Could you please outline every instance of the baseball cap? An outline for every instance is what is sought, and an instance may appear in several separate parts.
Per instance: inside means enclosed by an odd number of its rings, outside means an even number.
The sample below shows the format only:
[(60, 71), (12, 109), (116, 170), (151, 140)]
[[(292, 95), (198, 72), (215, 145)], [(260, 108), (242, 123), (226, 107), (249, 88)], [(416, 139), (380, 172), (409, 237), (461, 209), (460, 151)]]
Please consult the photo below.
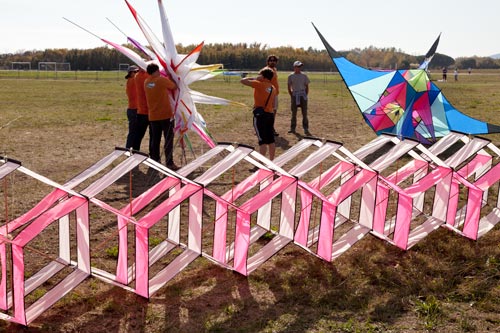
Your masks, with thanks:
[(297, 60), (297, 62), (296, 60), (293, 64), (294, 67), (299, 67), (303, 66), (303, 63)]
[(131, 65), (130, 67), (129, 65), (128, 72), (135, 72), (139, 70), (139, 68), (137, 66), (133, 65)]

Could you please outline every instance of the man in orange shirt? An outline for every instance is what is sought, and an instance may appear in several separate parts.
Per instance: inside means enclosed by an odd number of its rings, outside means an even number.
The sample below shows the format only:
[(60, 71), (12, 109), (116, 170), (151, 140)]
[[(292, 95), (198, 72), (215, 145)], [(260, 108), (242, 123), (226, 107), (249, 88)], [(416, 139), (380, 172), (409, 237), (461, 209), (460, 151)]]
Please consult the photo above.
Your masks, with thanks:
[(252, 87), (254, 90), (254, 113), (253, 124), (258, 140), (260, 153), (265, 156), (268, 148), (269, 148), (269, 159), (273, 160), (275, 155), (275, 139), (273, 130), (274, 118), (273, 110), (276, 93), (276, 89), (271, 82), (274, 74), (271, 68), (264, 68), (259, 73), (258, 78), (244, 78), (239, 81), (243, 84)]
[(150, 127), (152, 136), (150, 156), (153, 160), (160, 162), (160, 146), (162, 133), (164, 137), (164, 150), (166, 161), (166, 166), (174, 171), (178, 169), (173, 160), (174, 118), (174, 113), (170, 102), (169, 95), (172, 91), (177, 89), (176, 83), (169, 78), (160, 76), (159, 66), (155, 64), (148, 64), (147, 71), (149, 75), (145, 82), (144, 87), (148, 106)]
[(132, 148), (135, 150), (139, 150), (136, 146), (136, 140), (135, 140), (137, 129), (137, 93), (136, 89), (135, 76), (138, 70), (138, 66), (133, 65), (129, 66), (127, 75), (125, 77), (126, 81), (126, 93), (128, 100), (127, 114), (128, 124), (128, 133), (125, 147), (128, 149)]
[[(273, 78), (271, 82), (274, 87), (276, 91), (276, 96), (275, 96), (273, 112), (274, 114), (274, 122), (276, 119), (276, 117), (278, 106), (279, 84), (278, 79), (277, 65), (279, 58), (275, 55), (272, 54), (267, 57), (267, 66), (262, 69), (269, 68), (273, 70)], [(273, 123), (273, 131), (275, 136), (279, 136), (275, 129), (275, 125)]]
[(137, 102), (138, 106), (137, 115), (137, 126), (134, 149), (141, 150), (141, 144), (146, 132), (149, 127), (149, 136), (150, 136), (148, 148), (150, 154), (151, 150), (151, 129), (149, 125), (148, 113), (148, 109), (146, 97), (144, 87), (144, 83), (148, 76), (147, 72), (143, 69), (141, 67), (135, 77), (136, 88), (137, 92)]

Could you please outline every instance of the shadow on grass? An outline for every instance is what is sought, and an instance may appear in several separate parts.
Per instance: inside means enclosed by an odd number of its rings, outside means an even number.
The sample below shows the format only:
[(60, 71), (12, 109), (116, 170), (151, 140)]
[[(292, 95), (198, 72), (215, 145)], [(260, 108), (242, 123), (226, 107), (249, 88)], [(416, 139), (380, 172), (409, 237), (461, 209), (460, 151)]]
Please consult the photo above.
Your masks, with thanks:
[[(383, 331), (389, 329), (401, 329), (402, 324), (416, 332), (423, 327), (415, 312), (415, 300), (433, 296), (444, 304), (448, 300), (477, 303), (482, 312), (481, 317), (467, 319), (477, 326), (479, 322), (493, 330), (498, 316), (498, 300), (491, 297), (500, 280), (500, 248), (495, 241), (499, 236), (485, 237), (482, 243), (467, 240), (447, 230), (439, 229), (408, 251), (403, 251), (371, 236), (355, 244), (349, 251), (330, 264), (312, 256), (296, 246), (290, 245), (264, 264), (249, 277), (245, 277), (200, 258), (175, 278), (148, 301), (132, 293), (116, 287), (105, 291), (91, 292), (96, 282), (86, 282), (38, 320), (42, 324), (38, 327), (24, 328), (11, 324), (0, 328), (13, 332), (88, 332), (105, 331), (109, 333), (120, 332), (261, 332), (352, 331), (356, 329), (363, 331)], [(447, 316), (454, 316), (453, 309), (449, 309), (440, 317), (442, 328), (461, 329), (447, 321)], [(480, 278), (471, 279), (475, 274)], [(498, 229), (491, 233), (500, 233)], [(100, 323), (98, 329), (94, 323)]]

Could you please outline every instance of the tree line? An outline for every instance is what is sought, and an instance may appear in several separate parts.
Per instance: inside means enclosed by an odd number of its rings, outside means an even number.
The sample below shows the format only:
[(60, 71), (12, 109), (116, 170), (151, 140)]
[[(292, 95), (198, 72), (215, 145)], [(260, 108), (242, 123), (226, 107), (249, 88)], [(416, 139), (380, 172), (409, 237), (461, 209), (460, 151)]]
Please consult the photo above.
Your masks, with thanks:
[[(201, 64), (221, 64), (225, 69), (234, 70), (254, 71), (262, 68), (268, 55), (273, 54), (279, 57), (278, 70), (291, 70), (294, 61), (299, 60), (305, 64), (305, 71), (336, 71), (333, 63), (325, 50), (320, 50), (310, 47), (306, 49), (286, 46), (272, 48), (258, 43), (249, 44), (245, 43), (216, 43), (214, 44), (205, 44), (197, 62)], [(0, 55), (0, 69), (12, 69), (12, 62), (29, 62), (34, 70), (38, 67), (38, 62), (48, 62), (71, 63), (71, 70), (118, 70), (121, 63), (132, 63), (129, 59), (111, 47), (104, 46), (91, 49), (52, 49), (25, 51)], [(425, 55), (417, 56), (409, 55), (396, 48), (378, 48), (371, 46), (362, 49), (358, 48), (347, 51), (339, 51), (340, 54), (358, 65), (369, 68), (392, 69), (407, 69), (417, 67), (423, 60)], [(461, 69), (500, 69), (500, 59), (495, 59), (488, 57), (463, 57), (455, 59), (443, 54), (436, 53), (431, 63), (430, 69), (450, 67)], [(181, 54), (186, 54), (196, 46), (178, 44), (177, 51)], [(126, 45), (132, 49), (131, 45)]]

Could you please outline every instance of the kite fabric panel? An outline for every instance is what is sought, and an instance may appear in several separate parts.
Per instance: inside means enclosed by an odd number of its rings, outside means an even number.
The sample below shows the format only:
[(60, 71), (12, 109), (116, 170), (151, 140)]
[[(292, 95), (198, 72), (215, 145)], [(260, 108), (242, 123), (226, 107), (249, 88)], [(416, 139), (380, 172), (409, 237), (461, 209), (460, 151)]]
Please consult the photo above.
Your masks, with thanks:
[(171, 92), (169, 96), (175, 118), (175, 126), (174, 131), (178, 134), (181, 147), (191, 146), (187, 131), (195, 132), (211, 149), (216, 145), (216, 141), (208, 130), (208, 126), (203, 117), (197, 110), (196, 104), (209, 104), (218, 105), (245, 106), (244, 104), (217, 97), (204, 94), (190, 88), (191, 83), (212, 78), (222, 73), (222, 64), (201, 65), (196, 63), (203, 47), (204, 41), (197, 46), (186, 55), (178, 53), (176, 47), (165, 8), (161, 0), (157, 0), (162, 30), (161, 38), (157, 37), (148, 24), (139, 14), (137, 10), (126, 0), (126, 4), (148, 45), (141, 44), (137, 39), (127, 36), (127, 40), (133, 45), (134, 49), (119, 44), (100, 37), (66, 18), (65, 20), (98, 38), (103, 42), (109, 45), (128, 58), (139, 67), (145, 70), (150, 63), (156, 63), (160, 68), (161, 76), (169, 76), (177, 85), (177, 89)]
[[(272, 161), (247, 146), (221, 143), (174, 172), (141, 153), (118, 148), (62, 186), (21, 166), (20, 162), (0, 157), (0, 178), (3, 197), (11, 198), (20, 184), (9, 187), (8, 177), (20, 171), (30, 179), (44, 183), (53, 189), (28, 211), (0, 221), (0, 319), (27, 326), (87, 278), (94, 277), (148, 299), (201, 256), (220, 266), (247, 276), (287, 246), (298, 246), (316, 257), (331, 262), (367, 235), (372, 235), (407, 251), (431, 232), (442, 226), (475, 241), (500, 223), (500, 203), (498, 191), (500, 180), (500, 149), (485, 139), (458, 132), (451, 132), (428, 148), (414, 140), (401, 140), (395, 135), (383, 134), (352, 153), (342, 143), (314, 138), (305, 138)], [(33, 248), (33, 239), (42, 242), (44, 237), (53, 238), (53, 232), (59, 233), (58, 244), (53, 253), (42, 258), (46, 265), (40, 270), (32, 265), (40, 251)], [(105, 193), (117, 190), (128, 175), (128, 185), (141, 183), (141, 191), (137, 188), (121, 200), (110, 199)], [(106, 259), (105, 266), (91, 256), (105, 245), (117, 244), (118, 255)], [(100, 239), (96, 226), (105, 221), (115, 234), (113, 241)], [(54, 286), (32, 303), (37, 289), (46, 287), (46, 282)], [(162, 175), (153, 182), (147, 182), (149, 175)], [(435, 193), (434, 197), (424, 198), (426, 192)]]
[(427, 54), (423, 63), (418, 69), (402, 70), (374, 70), (361, 67), (349, 61), (333, 49), (313, 24), (313, 25), (356, 103), (365, 121), (377, 135), (384, 133), (391, 133), (401, 138), (413, 138), (425, 144), (430, 144), (436, 142), (438, 138), (443, 137), (451, 131), (455, 131), (474, 135), (483, 134), (500, 133), (500, 126), (491, 124), (468, 116), (456, 109), (446, 98), (440, 89), (429, 78), (426, 70), (437, 48), (440, 36), (436, 40)]

